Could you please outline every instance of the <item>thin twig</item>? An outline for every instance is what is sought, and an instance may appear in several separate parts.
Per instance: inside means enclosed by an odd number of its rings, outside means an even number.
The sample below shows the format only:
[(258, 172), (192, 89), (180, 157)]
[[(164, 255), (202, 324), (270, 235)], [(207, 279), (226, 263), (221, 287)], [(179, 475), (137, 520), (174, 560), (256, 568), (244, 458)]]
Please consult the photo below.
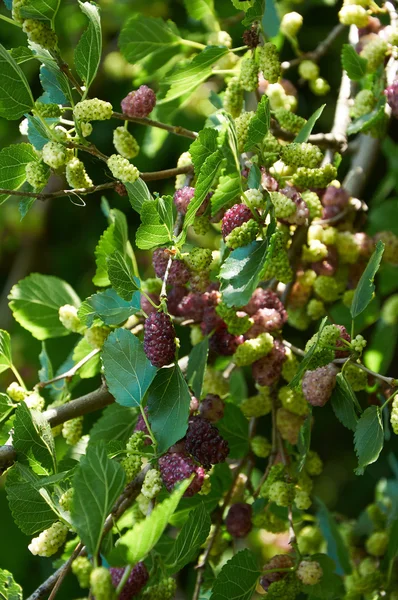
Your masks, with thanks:
[(64, 379), (70, 379), (76, 374), (79, 369), (96, 355), (100, 352), (100, 349), (94, 349), (87, 355), (77, 363), (73, 367), (67, 371), (49, 380), (43, 382), (39, 382), (37, 385), (38, 388), (42, 388)]
[[(326, 149), (332, 149), (343, 153), (346, 149), (347, 143), (346, 136), (337, 136), (331, 133), (320, 133), (316, 134), (311, 134), (308, 139), (308, 142), (317, 145), (321, 148)], [(274, 136), (285, 141), (293, 141), (296, 135), (287, 131), (280, 127), (276, 120), (272, 119), (271, 122), (271, 131)]]
[(148, 118), (130, 117), (124, 113), (113, 112), (111, 117), (118, 119), (152, 127), (159, 128), (180, 136), (187, 137), (192, 139), (196, 139), (198, 135), (196, 132), (192, 131), (180, 126), (176, 126), (170, 125), (154, 120)]
[(300, 56), (290, 61), (286, 61), (281, 64), (282, 69), (286, 70), (298, 65), (304, 60), (311, 60), (317, 62), (321, 57), (325, 55), (337, 37), (345, 30), (345, 25), (339, 24), (333, 28), (325, 39), (319, 44), (315, 50), (301, 54)]
[(55, 597), (64, 579), (69, 571), (74, 560), (78, 557), (80, 553), (83, 548), (83, 544), (80, 542), (75, 548), (73, 552), (69, 558), (64, 564), (60, 573), (59, 574), (55, 584), (48, 599), (49, 600), (54, 600)]

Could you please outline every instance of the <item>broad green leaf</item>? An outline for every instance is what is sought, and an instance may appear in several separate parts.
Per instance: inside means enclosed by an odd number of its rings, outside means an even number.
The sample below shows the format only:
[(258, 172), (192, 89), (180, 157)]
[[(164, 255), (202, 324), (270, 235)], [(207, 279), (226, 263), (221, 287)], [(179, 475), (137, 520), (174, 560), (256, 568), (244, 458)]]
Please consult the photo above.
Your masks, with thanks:
[(51, 501), (48, 494), (42, 487), (42, 478), (37, 477), (29, 468), (22, 464), (18, 463), (7, 473), (6, 486), (6, 490), (8, 502), (14, 519), (17, 525), (22, 532), (31, 536), (49, 527), (60, 518), (53, 510)]
[(378, 101), (375, 108), (370, 112), (358, 118), (351, 122), (347, 128), (347, 134), (352, 135), (360, 132), (367, 133), (371, 131), (375, 127), (377, 127), (385, 111), (386, 100), (384, 96), (382, 99)]
[(99, 550), (104, 523), (114, 504), (123, 489), (125, 481), (125, 472), (120, 464), (108, 458), (104, 441), (88, 446), (86, 455), (83, 455), (73, 479), (73, 485), (74, 491), (72, 509), (72, 523), (82, 541), (86, 546), (89, 554), (96, 556)]
[(274, 37), (278, 35), (280, 26), (280, 21), (277, 9), (275, 0), (266, 0), (266, 5), (262, 21), (262, 26), (265, 33), (268, 37)]
[(362, 275), (356, 288), (350, 311), (353, 319), (363, 312), (372, 299), (375, 288), (374, 283), (374, 278), (380, 266), (380, 265), (384, 250), (384, 244), (380, 241), (378, 241), (375, 249)]
[(299, 458), (297, 468), (300, 473), (304, 467), (307, 456), (310, 449), (311, 436), (312, 414), (311, 410), (310, 413), (306, 418), (300, 429), (299, 433), (297, 446), (299, 453)]
[(133, 275), (132, 266), (131, 262), (129, 258), (125, 258), (121, 252), (117, 251), (108, 257), (107, 261), (108, 271), (108, 276), (111, 284), (124, 302), (135, 308), (135, 312), (140, 309), (139, 300), (137, 305), (137, 296), (133, 296), (140, 288), (140, 280)]
[(217, 150), (217, 130), (208, 127), (201, 130), (197, 138), (190, 146), (189, 152), (190, 152), (195, 171), (198, 175), (206, 159)]
[(101, 287), (110, 285), (108, 274), (108, 268), (107, 261), (109, 257), (117, 250), (124, 255), (126, 254), (128, 239), (128, 230), (126, 217), (122, 212), (116, 209), (109, 210), (109, 218), (110, 224), (100, 238), (95, 250), (96, 262), (97, 269), (93, 281), (94, 285)]
[[(254, 21), (261, 21), (263, 17), (266, 3), (265, 0), (256, 0), (253, 6), (247, 10), (246, 15), (242, 22), (245, 27), (249, 27)], [(271, 25), (272, 28), (272, 24)]]
[(244, 147), (244, 151), (249, 151), (257, 144), (261, 142), (269, 130), (270, 124), (270, 113), (268, 96), (265, 93), (262, 97), (260, 102), (257, 107), (256, 113), (250, 121), (249, 123), (247, 140)]
[(127, 190), (129, 198), (130, 203), (133, 209), (140, 214), (142, 207), (144, 203), (149, 201), (153, 201), (153, 198), (145, 182), (139, 177), (134, 183), (126, 183), (125, 186)]
[(104, 374), (110, 392), (119, 404), (131, 407), (140, 405), (144, 397), (156, 374), (156, 368), (149, 361), (144, 352), (142, 343), (130, 331), (119, 328), (110, 334), (104, 344), (102, 352), (102, 360), (104, 368)]
[(160, 369), (157, 374), (149, 390), (147, 403), (149, 414), (149, 421), (158, 445), (158, 453), (162, 454), (173, 444), (184, 437), (187, 429), (188, 420), (191, 397), (188, 386), (178, 365), (176, 365), (170, 368)]
[(344, 596), (344, 587), (342, 578), (335, 573), (336, 565), (332, 559), (324, 554), (315, 554), (311, 556), (311, 560), (318, 562), (322, 568), (323, 574), (320, 582), (314, 585), (309, 585), (303, 586), (303, 590), (307, 597), (311, 598), (311, 600), (341, 600)]
[(363, 474), (366, 466), (375, 462), (378, 458), (383, 447), (384, 439), (384, 433), (381, 415), (380, 407), (373, 405), (366, 409), (362, 414), (358, 421), (354, 436), (355, 450), (358, 460), (358, 466), (355, 472), (358, 476)]
[(351, 395), (347, 387), (347, 383), (342, 373), (338, 373), (336, 380), (336, 386), (332, 394), (331, 402), (333, 410), (336, 416), (341, 423), (350, 430), (355, 431), (358, 419), (354, 407), (354, 403)]
[(208, 338), (206, 337), (200, 342), (194, 346), (189, 356), (187, 372), (187, 380), (194, 394), (198, 399), (201, 397), (204, 375), (206, 367), (209, 348)]
[(295, 138), (293, 142), (300, 143), (307, 142), (317, 120), (318, 120), (327, 104), (324, 104), (318, 108), (311, 116), (305, 124), (301, 129)]
[[(87, 361), (83, 366), (79, 368), (78, 375), (81, 379), (88, 379), (93, 377), (97, 375), (100, 371), (101, 364), (100, 363), (100, 356), (97, 352), (92, 358)], [(75, 365), (95, 350), (89, 343), (85, 337), (82, 337), (76, 345), (73, 350), (72, 357)]]
[(251, 188), (258, 189), (260, 185), (261, 181), (261, 172), (258, 166), (257, 166), (254, 162), (250, 168), (248, 180), (248, 188)]
[(234, 404), (239, 405), (244, 399), (248, 397), (248, 388), (247, 384), (243, 370), (239, 368), (235, 368), (232, 372), (229, 378), (229, 396), (231, 400)]
[(189, 15), (194, 19), (199, 20), (211, 18), (215, 18), (214, 11), (214, 0), (184, 0), (184, 4), (187, 11)]
[(25, 46), (20, 46), (15, 48), (11, 48), (9, 52), (14, 59), (18, 64), (21, 64), (30, 60), (34, 58), (33, 51)]
[(106, 442), (111, 441), (119, 441), (126, 443), (133, 432), (137, 417), (137, 409), (123, 406), (119, 404), (115, 403), (106, 408), (90, 430), (90, 439), (89, 444), (102, 440)]
[(0, 71), (1, 75), (0, 84), (0, 116), (9, 120), (16, 120), (21, 117), (33, 107), (34, 101), (28, 82), (24, 74), (14, 59), (4, 47), (0, 43)]
[(211, 199), (211, 209), (212, 215), (215, 215), (219, 210), (233, 201), (238, 199), (242, 192), (241, 179), (241, 175), (235, 171), (232, 173), (226, 173), (220, 176), (217, 187)]
[(211, 523), (210, 516), (203, 503), (189, 513), (189, 518), (182, 528), (177, 538), (174, 542), (172, 551), (166, 560), (166, 567), (171, 573), (175, 573), (179, 571), (187, 564), (196, 558), (201, 546), (206, 540), (210, 531)]
[(141, 224), (136, 233), (136, 244), (139, 249), (150, 249), (167, 243), (172, 240), (172, 233), (168, 226), (168, 222), (163, 221), (160, 214), (157, 201), (150, 201), (144, 203), (141, 208)]
[(56, 461), (54, 441), (50, 426), (42, 414), (37, 411), (30, 411), (26, 404), (23, 402), (18, 405), (15, 415), (13, 444), (17, 454), (17, 459), (20, 463), (31, 466), (32, 470), (41, 475), (50, 474), (56, 471)]
[(0, 600), (22, 600), (22, 589), (20, 585), (15, 582), (13, 575), (8, 571), (0, 568)]
[(55, 61), (48, 57), (46, 57), (44, 64), (41, 66), (39, 78), (44, 91), (50, 102), (66, 105), (71, 102), (72, 93), (70, 87), (69, 82), (65, 75), (58, 67)]
[(78, 311), (78, 315), (82, 323), (88, 327), (91, 327), (96, 319), (100, 319), (105, 325), (118, 325), (124, 322), (133, 314), (140, 310), (140, 294), (135, 292), (130, 302), (123, 300), (114, 289), (108, 289), (102, 292), (92, 295), (83, 302)]
[(50, 139), (50, 135), (44, 124), (42, 120), (32, 115), (27, 115), (28, 125), (28, 138), (30, 142), (35, 148), (37, 150), (42, 150), (44, 146)]
[(0, 329), (0, 373), (10, 368), (12, 364), (11, 347), (11, 343), (10, 336), (8, 332)]
[[(3, 148), (0, 152), (0, 188), (14, 190), (19, 189), (26, 180), (26, 165), (30, 162), (37, 161), (37, 155), (30, 144), (23, 143), (19, 144), (14, 144), (11, 146)], [(11, 196), (3, 194), (0, 197), (0, 205)]]
[(367, 60), (360, 56), (353, 46), (349, 44), (344, 44), (342, 49), (341, 60), (343, 68), (347, 73), (348, 77), (352, 80), (359, 80), (366, 75), (367, 65)]
[(303, 359), (300, 363), (298, 367), (297, 371), (294, 377), (288, 385), (290, 388), (294, 388), (299, 384), (304, 373), (308, 368), (310, 364), (314, 354), (317, 348), (321, 333), (327, 322), (327, 317), (325, 317), (320, 324), (318, 331), (318, 335), (314, 343), (306, 354)]
[(101, 58), (102, 50), (102, 37), (100, 16), (99, 12), (99, 8), (96, 4), (89, 2), (79, 2), (80, 9), (87, 17), (89, 21), (88, 27), (81, 37), (76, 47), (74, 55), (74, 60), (77, 73), (85, 83), (86, 88), (89, 88), (97, 73)]
[(350, 574), (352, 570), (350, 560), (349, 552), (335, 520), (323, 502), (317, 497), (316, 502), (318, 508), (317, 513), (320, 528), (327, 543), (327, 555), (336, 562), (337, 572), (339, 575), (346, 574)]
[(180, 483), (167, 499), (156, 505), (151, 514), (142, 521), (138, 523), (129, 531), (119, 539), (109, 558), (111, 563), (118, 565), (133, 564), (145, 558), (154, 547), (162, 535), (178, 505), (180, 500), (190, 483), (190, 479)]
[(9, 297), (9, 305), (13, 313), (14, 318), (37, 339), (42, 340), (49, 338), (64, 336), (70, 333), (60, 322), (58, 312), (61, 306), (68, 304), (78, 307), (81, 301), (69, 284), (56, 277), (34, 273), (20, 281), (11, 289)]
[(246, 455), (249, 450), (249, 426), (248, 421), (244, 416), (239, 407), (229, 402), (225, 404), (224, 417), (216, 423), (222, 437), (228, 442), (229, 448), (229, 452), (228, 456), (231, 458), (241, 458)]
[(161, 55), (171, 47), (175, 47), (175, 51), (179, 52), (180, 38), (176, 31), (174, 24), (170, 25), (160, 18), (148, 17), (137, 14), (129, 19), (122, 30), (119, 39), (119, 46), (124, 57), (132, 64), (148, 60), (154, 56)]
[(46, 21), (48, 25), (52, 24), (59, 7), (60, 0), (26, 0), (21, 8), (21, 15), (26, 19), (33, 19), (37, 20)]
[(4, 420), (6, 417), (13, 409), (16, 405), (11, 400), (8, 396), (8, 395), (4, 393), (0, 393), (0, 422)]
[(236, 554), (223, 566), (214, 583), (211, 600), (250, 600), (254, 592), (260, 572), (258, 568), (255, 556), (250, 550), (246, 549)]

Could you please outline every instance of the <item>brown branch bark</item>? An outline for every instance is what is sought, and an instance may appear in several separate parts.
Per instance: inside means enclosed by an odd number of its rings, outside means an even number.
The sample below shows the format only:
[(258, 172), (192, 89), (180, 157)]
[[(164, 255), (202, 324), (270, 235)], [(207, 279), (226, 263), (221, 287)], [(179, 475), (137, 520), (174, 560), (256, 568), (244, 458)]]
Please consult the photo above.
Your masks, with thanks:
[(113, 112), (112, 117), (120, 120), (127, 121), (139, 124), (162, 129), (174, 134), (192, 139), (197, 139), (195, 138), (199, 135), (195, 132), (180, 126), (176, 126), (170, 125), (148, 118), (130, 117), (124, 113)]

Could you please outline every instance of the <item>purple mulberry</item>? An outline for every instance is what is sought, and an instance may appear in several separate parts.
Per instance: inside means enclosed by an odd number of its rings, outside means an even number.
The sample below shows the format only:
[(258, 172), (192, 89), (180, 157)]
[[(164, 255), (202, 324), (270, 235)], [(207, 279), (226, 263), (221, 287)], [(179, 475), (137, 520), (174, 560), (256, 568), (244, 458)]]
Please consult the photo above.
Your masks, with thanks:
[(235, 204), (234, 206), (226, 211), (223, 218), (221, 228), (224, 240), (236, 227), (240, 227), (244, 223), (248, 221), (253, 218), (252, 212), (249, 207), (244, 204)]
[(142, 85), (136, 90), (129, 93), (121, 102), (121, 106), (123, 113), (131, 117), (143, 118), (148, 116), (154, 108), (156, 103), (156, 96), (152, 89), (145, 85)]
[[(129, 600), (134, 597), (138, 596), (142, 588), (145, 586), (149, 579), (149, 574), (144, 562), (138, 562), (133, 568), (128, 579), (119, 596), (119, 600)], [(124, 566), (120, 568), (112, 567), (110, 569), (113, 587), (117, 588), (121, 580), (125, 570)]]
[(195, 464), (192, 458), (182, 453), (167, 453), (159, 459), (159, 467), (162, 480), (167, 490), (171, 492), (177, 483), (188, 478), (195, 472), (195, 477), (184, 494), (185, 497), (190, 497), (199, 492), (204, 482), (205, 472), (203, 468)]
[(222, 356), (229, 356), (234, 354), (237, 348), (240, 344), (244, 342), (244, 339), (242, 335), (237, 336), (229, 333), (227, 329), (227, 325), (222, 324), (209, 339), (209, 349), (213, 352)]
[(283, 324), (287, 321), (287, 313), (283, 304), (275, 292), (269, 289), (257, 288), (253, 293), (249, 303), (242, 309), (251, 316), (255, 315), (259, 310), (265, 308), (277, 310), (281, 316)]
[(236, 503), (231, 506), (225, 521), (227, 531), (235, 538), (243, 538), (252, 530), (252, 509), (251, 505), (244, 503)]
[(206, 468), (210, 468), (210, 466), (224, 461), (228, 455), (229, 451), (228, 443), (223, 439), (216, 428), (207, 420), (199, 416), (195, 416), (190, 418), (187, 432), (185, 442), (186, 451), (193, 456), (194, 459)]
[(208, 394), (202, 401), (199, 406), (199, 410), (201, 417), (213, 423), (216, 422), (222, 418), (224, 414), (225, 403), (218, 395), (214, 394)]
[(390, 86), (386, 88), (384, 92), (388, 103), (391, 108), (394, 117), (398, 118), (398, 78)]
[(330, 398), (336, 383), (336, 376), (338, 372), (337, 368), (332, 362), (327, 365), (316, 369), (312, 371), (310, 370), (305, 373), (302, 382), (302, 390), (307, 401), (313, 406), (324, 406)]
[[(349, 350), (342, 341), (340, 338), (336, 343), (335, 346), (342, 349), (335, 352), (336, 359), (337, 358), (343, 358), (348, 356), (349, 354)], [(340, 332), (340, 337), (347, 341), (347, 342), (351, 342), (351, 337), (344, 326), (342, 325), (336, 325)]]
[(144, 350), (147, 357), (153, 365), (159, 368), (172, 363), (175, 359), (176, 346), (175, 339), (175, 332), (169, 315), (162, 313), (151, 313), (145, 321), (144, 326)]
[(284, 323), (283, 319), (279, 311), (274, 308), (262, 308), (257, 311), (252, 317), (254, 322), (253, 326), (249, 330), (246, 334), (246, 337), (251, 338), (258, 337), (261, 333), (270, 332), (281, 329)]
[(181, 285), (174, 285), (168, 293), (167, 298), (167, 305), (168, 311), (171, 315), (175, 316), (179, 316), (179, 306), (186, 296), (188, 291), (186, 287)]
[(321, 199), (321, 201), (324, 207), (328, 207), (332, 206), (335, 207), (339, 207), (340, 210), (346, 207), (349, 201), (349, 195), (347, 191), (343, 188), (338, 188), (334, 186), (328, 186), (325, 191)]
[(294, 187), (290, 186), (286, 186), (279, 191), (295, 203), (296, 207), (296, 212), (292, 216), (287, 219), (286, 218), (287, 222), (298, 225), (303, 225), (307, 220), (309, 216), (309, 210), (305, 202), (299, 193)]
[(223, 320), (219, 316), (216, 312), (214, 306), (215, 305), (209, 305), (204, 307), (203, 312), (201, 328), (203, 335), (207, 335), (213, 331), (221, 327), (225, 327), (226, 326)]
[(178, 315), (188, 320), (191, 320), (199, 324), (202, 321), (204, 312), (204, 299), (202, 294), (198, 293), (193, 293), (191, 292), (182, 298), (179, 304), (177, 309)]
[[(285, 569), (293, 567), (294, 563), (293, 559), (287, 554), (282, 555), (276, 555), (267, 563), (263, 566), (263, 571), (268, 571), (278, 569)], [(285, 571), (280, 572), (276, 571), (274, 572), (265, 574), (260, 580), (260, 585), (267, 591), (271, 584), (284, 578), (288, 573)]]
[[(190, 272), (184, 262), (175, 258), (171, 264), (168, 275), (167, 283), (177, 285), (185, 285), (189, 280), (190, 276)], [(167, 249), (163, 248), (158, 248), (153, 253), (152, 262), (157, 277), (161, 279), (164, 278), (168, 263), (171, 256)]]
[(258, 384), (262, 386), (270, 386), (278, 380), (281, 374), (283, 364), (286, 358), (286, 352), (283, 343), (279, 340), (275, 340), (273, 348), (269, 354), (253, 363), (252, 368), (253, 377)]
[(195, 188), (188, 186), (184, 186), (174, 192), (174, 202), (177, 209), (181, 214), (186, 214), (189, 204), (193, 197), (195, 192)]

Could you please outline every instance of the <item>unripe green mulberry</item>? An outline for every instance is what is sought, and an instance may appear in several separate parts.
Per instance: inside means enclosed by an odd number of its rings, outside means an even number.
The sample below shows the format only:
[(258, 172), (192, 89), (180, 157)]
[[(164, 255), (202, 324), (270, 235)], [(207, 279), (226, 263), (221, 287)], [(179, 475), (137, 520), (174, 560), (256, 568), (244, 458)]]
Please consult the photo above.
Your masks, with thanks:
[(72, 446), (78, 443), (81, 438), (83, 430), (83, 418), (84, 417), (80, 416), (67, 421), (63, 425), (62, 430), (62, 434), (67, 444)]
[(388, 540), (388, 536), (387, 532), (383, 531), (381, 532), (376, 532), (371, 535), (366, 541), (365, 546), (368, 553), (373, 556), (378, 557), (383, 556), (387, 550)]
[(28, 548), (32, 554), (44, 557), (49, 557), (56, 553), (60, 547), (64, 544), (68, 532), (68, 528), (64, 523), (57, 521), (51, 525), (51, 527), (41, 532), (39, 536), (33, 539), (29, 545)]
[(289, 528), (288, 521), (280, 518), (269, 510), (257, 514), (252, 517), (252, 522), (254, 526), (265, 529), (267, 532), (278, 533), (286, 532)]
[(272, 42), (268, 42), (258, 49), (258, 54), (260, 69), (262, 70), (264, 78), (270, 83), (276, 83), (280, 76), (281, 72), (281, 68), (279, 58), (279, 54), (276, 46)]
[(58, 316), (59, 314), (59, 319), (63, 326), (67, 329), (74, 332), (79, 332), (82, 326), (79, 318), (77, 309), (74, 305), (66, 305), (60, 306)]
[(105, 326), (93, 326), (86, 330), (84, 335), (88, 343), (94, 348), (101, 349), (104, 343), (110, 332), (110, 328)]
[(90, 588), (90, 576), (93, 568), (90, 560), (86, 557), (82, 556), (78, 556), (73, 562), (71, 568), (73, 574), (77, 577), (79, 584), (81, 588)]
[(70, 488), (67, 490), (60, 496), (59, 501), (60, 506), (66, 511), (70, 512), (72, 505), (74, 491), (73, 488)]
[(281, 150), (282, 147), (275, 136), (273, 136), (269, 131), (264, 138), (262, 147), (264, 152), (266, 153), (273, 154), (279, 157)]
[(279, 506), (285, 507), (289, 506), (292, 502), (294, 498), (294, 486), (285, 482), (281, 481), (277, 481), (271, 485), (268, 491), (268, 496), (270, 501), (275, 503)]
[(39, 190), (45, 187), (48, 181), (49, 176), (49, 172), (48, 168), (42, 162), (32, 161), (26, 165), (25, 171), (26, 175), (26, 179), (28, 183), (32, 186), (34, 190)]
[(73, 158), (70, 162), (67, 163), (65, 173), (68, 184), (73, 188), (89, 188), (93, 186), (93, 182), (86, 172), (85, 167), (82, 161), (77, 158)]
[(296, 506), (299, 510), (308, 510), (310, 507), (312, 503), (311, 499), (308, 493), (305, 491), (298, 489), (296, 489), (294, 498), (294, 502)]
[(277, 427), (283, 439), (287, 441), (293, 445), (297, 444), (300, 429), (303, 423), (304, 418), (298, 415), (292, 413), (284, 408), (280, 408), (277, 412)]
[(212, 32), (209, 36), (207, 41), (208, 45), (217, 45), (224, 46), (227, 48), (231, 48), (232, 46), (232, 39), (228, 32), (227, 31), (219, 30), (221, 31)]
[(39, 45), (44, 48), (50, 50), (54, 50), (57, 46), (58, 41), (57, 36), (53, 30), (47, 25), (42, 21), (37, 20), (33, 19), (25, 19), (23, 22), (22, 29), (27, 35), (30, 41)]
[(318, 240), (312, 240), (308, 242), (308, 245), (302, 247), (302, 257), (303, 261), (312, 263), (313, 262), (317, 262), (322, 260), (326, 258), (328, 254), (328, 250), (327, 246)]
[(241, 335), (247, 332), (253, 324), (253, 320), (246, 315), (242, 316), (238, 316), (236, 312), (235, 308), (231, 308), (226, 306), (222, 301), (216, 308), (217, 314), (224, 320), (227, 325), (228, 330), (230, 334), (237, 335)]
[[(192, 166), (192, 160), (191, 155), (188, 151), (181, 154), (177, 162), (177, 166), (178, 168), (183, 167)], [(176, 176), (175, 189), (179, 189), (185, 185), (186, 175), (187, 174), (180, 174)]]
[(7, 387), (6, 392), (10, 399), (15, 402), (19, 402), (23, 401), (28, 394), (27, 390), (21, 386), (16, 382), (13, 382)]
[(267, 415), (271, 412), (272, 408), (272, 402), (269, 389), (267, 387), (269, 393), (263, 392), (255, 396), (248, 397), (241, 402), (240, 407), (245, 417), (250, 418), (254, 417), (256, 418)]
[(139, 454), (143, 451), (145, 443), (145, 431), (138, 430), (133, 433), (130, 437), (126, 445), (126, 450), (128, 455)]
[(240, 114), (242, 110), (243, 104), (243, 89), (240, 82), (238, 77), (233, 77), (228, 83), (224, 96), (223, 102), (223, 106), (226, 111), (231, 114), (232, 118), (237, 118)]
[(241, 154), (244, 150), (244, 147), (246, 143), (248, 138), (249, 126), (250, 122), (253, 117), (255, 113), (253, 112), (243, 112), (235, 121), (236, 132), (237, 136), (238, 146), (238, 150)]
[(12, 5), (12, 18), (17, 22), (22, 24), (24, 19), (24, 18), (21, 14), (21, 9), (26, 3), (27, 5), (27, 0), (13, 0)]
[(114, 593), (114, 588), (113, 588), (111, 575), (109, 570), (101, 566), (93, 569), (90, 575), (90, 582), (91, 592), (93, 596), (95, 596), (96, 600), (112, 600)]
[(303, 118), (288, 110), (282, 109), (278, 109), (274, 111), (274, 115), (278, 122), (281, 127), (285, 130), (295, 134), (298, 134), (307, 121)]
[(131, 481), (138, 475), (141, 470), (141, 457), (137, 455), (133, 455), (129, 455), (121, 461), (121, 465), (126, 473), (126, 477), (127, 481)]
[(297, 572), (297, 576), (301, 582), (305, 585), (315, 585), (319, 583), (323, 575), (323, 571), (319, 563), (315, 561), (301, 561), (298, 567)]
[(80, 127), (82, 136), (85, 138), (91, 135), (93, 128), (91, 124), (91, 123), (80, 122)]
[(302, 167), (298, 168), (295, 174), (293, 175), (292, 180), (293, 185), (302, 188), (309, 188), (313, 187), (318, 188), (325, 188), (337, 175), (337, 170), (332, 164), (326, 164), (325, 166), (313, 169)]
[(319, 276), (314, 283), (314, 291), (323, 301), (328, 303), (336, 301), (339, 295), (338, 285), (335, 279), (331, 277), (325, 276)]
[(24, 400), (29, 409), (33, 410), (42, 411), (45, 405), (45, 403), (44, 399), (38, 392), (34, 391), (28, 393)]
[(308, 525), (303, 528), (297, 535), (297, 539), (300, 551), (303, 555), (312, 554), (318, 552), (323, 541), (322, 534), (318, 527), (312, 525)]
[(336, 238), (336, 247), (342, 264), (354, 264), (358, 261), (359, 255), (359, 248), (356, 241), (354, 234), (348, 231), (338, 232)]
[(121, 126), (114, 130), (113, 135), (113, 143), (118, 153), (127, 159), (131, 159), (137, 156), (139, 152), (140, 148), (137, 141), (132, 134), (130, 134), (126, 128)]
[(294, 38), (302, 26), (303, 22), (303, 18), (301, 14), (293, 11), (285, 14), (282, 19), (280, 26), (280, 31), (285, 35)]
[(375, 37), (377, 38), (371, 40), (363, 49), (360, 54), (361, 57), (367, 60), (367, 72), (372, 73), (376, 71), (379, 66), (383, 63), (388, 49), (388, 45), (387, 42), (379, 37)]
[(325, 348), (328, 346), (334, 346), (341, 335), (339, 328), (334, 325), (328, 325), (323, 328), (320, 334), (318, 333), (314, 334), (306, 343), (305, 349), (307, 353), (318, 340), (317, 350)]
[(279, 192), (269, 192), (270, 198), (275, 210), (275, 216), (281, 219), (285, 219), (295, 214), (297, 207), (293, 200), (287, 197), (286, 195)]
[(307, 206), (309, 211), (309, 215), (311, 219), (320, 218), (322, 215), (323, 208), (319, 196), (314, 192), (307, 190), (301, 194), (302, 198)]
[(321, 77), (317, 77), (317, 78), (309, 81), (309, 87), (312, 92), (316, 95), (319, 96), (323, 96), (329, 93), (330, 89), (331, 89), (329, 84), (327, 80)]
[(289, 348), (285, 348), (286, 353), (286, 357), (282, 369), (282, 375), (284, 379), (288, 382), (292, 380), (296, 373), (298, 368), (299, 363), (297, 358)]
[(193, 225), (194, 232), (198, 235), (205, 235), (210, 231), (211, 227), (211, 225), (209, 219), (206, 215), (202, 215), (200, 216), (196, 216)]
[(291, 326), (300, 331), (304, 331), (310, 326), (311, 320), (306, 311), (305, 307), (300, 307), (296, 308), (288, 307), (288, 322)]
[(305, 463), (305, 468), (309, 475), (316, 476), (320, 475), (323, 469), (323, 463), (317, 452), (313, 451), (309, 451), (306, 458)]
[(112, 174), (115, 178), (120, 180), (125, 183), (134, 183), (139, 177), (139, 173), (138, 169), (125, 158), (117, 154), (113, 154), (108, 158), (107, 164)]
[(81, 101), (76, 104), (73, 110), (73, 115), (78, 121), (82, 121), (86, 123), (92, 121), (99, 121), (111, 119), (113, 110), (111, 103), (96, 98)]
[(249, 57), (243, 59), (241, 63), (240, 78), (240, 82), (244, 90), (249, 92), (253, 92), (257, 89), (258, 85), (258, 72), (259, 68), (254, 59), (255, 58)]
[[(265, 208), (265, 200), (262, 192), (259, 190), (253, 188), (245, 191), (245, 199), (246, 199), (248, 203), (252, 208), (263, 209)], [(241, 200), (244, 200), (243, 196)]]
[(37, 114), (44, 118), (56, 118), (60, 116), (61, 112), (60, 108), (58, 104), (50, 103), (44, 103), (39, 101), (35, 101), (34, 109)]
[(351, 25), (355, 25), (360, 28), (366, 27), (369, 21), (369, 17), (366, 9), (361, 6), (357, 5), (347, 5), (345, 3), (338, 14), (339, 20), (341, 24), (350, 26)]
[(171, 600), (174, 598), (176, 591), (176, 583), (174, 579), (170, 577), (163, 579), (157, 584), (149, 587), (143, 591), (142, 596), (142, 600)]
[(351, 386), (354, 392), (357, 392), (365, 389), (367, 385), (367, 381), (368, 377), (366, 372), (355, 365), (355, 363), (350, 362), (345, 365), (344, 371), (344, 376), (347, 381)]
[(309, 410), (308, 404), (301, 390), (297, 389), (292, 389), (284, 385), (278, 392), (278, 397), (284, 409), (285, 409), (297, 415), (303, 416), (308, 414)]
[(239, 345), (233, 357), (233, 361), (238, 366), (244, 366), (249, 365), (267, 355), (273, 349), (273, 337), (268, 333), (262, 333), (256, 338), (248, 340)]
[(371, 90), (366, 89), (359, 91), (355, 98), (353, 107), (351, 113), (354, 118), (358, 118), (367, 114), (373, 110), (376, 104), (376, 100)]
[(314, 298), (309, 301), (309, 302), (307, 306), (307, 314), (311, 319), (316, 320), (317, 320), (325, 316), (326, 312), (325, 306), (323, 302), (320, 300)]
[(304, 60), (299, 64), (298, 70), (299, 76), (306, 80), (314, 80), (318, 78), (319, 74), (319, 66), (311, 60)]
[(387, 520), (387, 515), (376, 502), (371, 504), (366, 507), (366, 512), (369, 518), (370, 519), (375, 530), (384, 530), (386, 526)]
[(73, 151), (56, 142), (49, 142), (44, 145), (42, 152), (42, 156), (43, 162), (50, 166), (53, 169), (57, 169), (73, 158)]
[(146, 498), (151, 499), (155, 498), (159, 493), (162, 487), (162, 480), (159, 471), (152, 469), (147, 472), (142, 487), (141, 492)]
[(239, 226), (234, 228), (231, 232), (225, 239), (225, 244), (229, 247), (233, 249), (248, 245), (250, 243), (255, 240), (259, 232), (259, 227), (257, 223), (254, 219), (250, 219)]
[(397, 436), (398, 434), (398, 396), (395, 396), (393, 400), (391, 413), (390, 420), (393, 431)]
[[(59, 143), (62, 144), (67, 144), (72, 140), (71, 136), (68, 131), (63, 126), (57, 125), (52, 130), (52, 137), (54, 141)], [(73, 154), (71, 150), (71, 158), (73, 158)]]
[(268, 476), (265, 481), (262, 485), (260, 491), (260, 497), (265, 498), (269, 497), (269, 491), (272, 485), (276, 482), (283, 482), (285, 475), (285, 468), (283, 464), (279, 463), (273, 465), (270, 470)]
[(208, 271), (213, 260), (212, 253), (211, 249), (195, 247), (189, 253), (185, 258), (185, 261), (187, 265), (191, 270), (199, 272)]
[(272, 446), (268, 439), (263, 436), (258, 435), (253, 437), (250, 442), (251, 449), (254, 454), (258, 457), (263, 458), (267, 458), (271, 452)]
[(207, 365), (204, 377), (203, 388), (203, 394), (214, 394), (223, 397), (229, 392), (229, 385), (227, 379), (223, 377), (222, 372), (214, 369)]
[(272, 84), (269, 84), (266, 89), (266, 93), (269, 99), (270, 103), (271, 110), (283, 109), (291, 111), (296, 109), (297, 105), (297, 98), (293, 95), (288, 95), (283, 87), (280, 83), (276, 83)]
[(321, 163), (323, 156), (322, 151), (315, 145), (308, 143), (292, 143), (282, 147), (281, 152), (281, 158), (285, 164), (296, 167), (305, 166), (303, 167), (315, 168)]

